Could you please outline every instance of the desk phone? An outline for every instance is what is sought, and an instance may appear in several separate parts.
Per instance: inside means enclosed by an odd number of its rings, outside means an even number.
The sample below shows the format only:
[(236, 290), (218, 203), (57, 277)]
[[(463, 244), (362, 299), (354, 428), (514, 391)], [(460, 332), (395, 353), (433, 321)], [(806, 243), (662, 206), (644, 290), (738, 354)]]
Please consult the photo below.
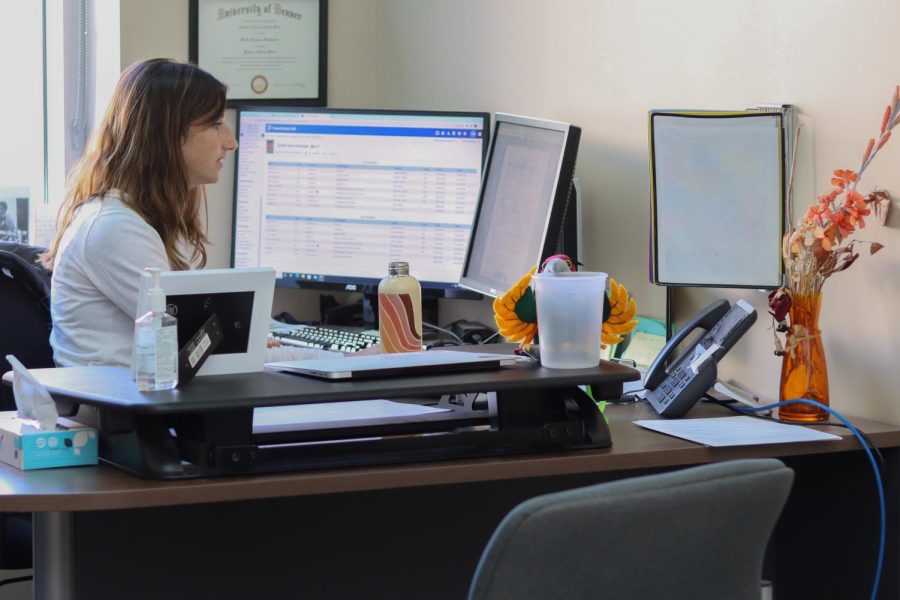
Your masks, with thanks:
[[(669, 341), (654, 361), (647, 374), (645, 387), (648, 391), (646, 398), (660, 415), (668, 417), (680, 417), (690, 409), (717, 380), (717, 361), (721, 359), (756, 320), (756, 310), (743, 300), (738, 300), (733, 307), (724, 299), (715, 302), (706, 307)], [(680, 344), (697, 328), (707, 330), (667, 368), (666, 363)]]

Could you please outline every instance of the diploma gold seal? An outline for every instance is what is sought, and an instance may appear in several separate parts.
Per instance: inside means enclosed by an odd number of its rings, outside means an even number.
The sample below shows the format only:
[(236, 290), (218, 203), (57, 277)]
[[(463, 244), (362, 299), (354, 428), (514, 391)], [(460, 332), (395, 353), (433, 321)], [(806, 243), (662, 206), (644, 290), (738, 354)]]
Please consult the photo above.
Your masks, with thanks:
[(268, 87), (268, 81), (263, 75), (257, 75), (252, 78), (250, 86), (254, 93), (260, 94), (264, 93)]

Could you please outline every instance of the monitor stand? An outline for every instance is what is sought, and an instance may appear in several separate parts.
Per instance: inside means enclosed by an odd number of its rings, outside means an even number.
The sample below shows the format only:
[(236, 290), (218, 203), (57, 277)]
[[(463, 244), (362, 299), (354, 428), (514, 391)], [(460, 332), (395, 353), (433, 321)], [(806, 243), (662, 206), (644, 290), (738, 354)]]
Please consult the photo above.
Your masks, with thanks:
[(340, 304), (335, 300), (333, 296), (322, 294), (319, 299), (320, 315), (320, 322), (322, 325), (357, 326), (362, 325), (363, 319), (363, 307), (360, 301), (352, 302), (344, 304)]
[[(320, 297), (320, 316), (322, 324), (327, 325), (352, 326), (362, 327), (366, 329), (378, 329), (378, 311), (377, 290), (373, 291), (363, 291), (363, 299), (342, 305), (337, 304), (332, 297), (324, 295)], [(438, 317), (438, 298), (422, 298), (423, 322), (436, 324)]]

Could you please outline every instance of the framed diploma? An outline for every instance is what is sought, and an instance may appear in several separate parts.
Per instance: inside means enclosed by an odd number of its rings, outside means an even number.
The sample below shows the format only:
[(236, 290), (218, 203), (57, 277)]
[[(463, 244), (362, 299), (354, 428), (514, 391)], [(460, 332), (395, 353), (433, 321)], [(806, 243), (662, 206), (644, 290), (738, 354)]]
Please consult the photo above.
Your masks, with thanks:
[(326, 106), (327, 38), (327, 0), (282, 0), (270, 2), (263, 0), (189, 0), (189, 59), (228, 86), (228, 105), (274, 103), (301, 106)]

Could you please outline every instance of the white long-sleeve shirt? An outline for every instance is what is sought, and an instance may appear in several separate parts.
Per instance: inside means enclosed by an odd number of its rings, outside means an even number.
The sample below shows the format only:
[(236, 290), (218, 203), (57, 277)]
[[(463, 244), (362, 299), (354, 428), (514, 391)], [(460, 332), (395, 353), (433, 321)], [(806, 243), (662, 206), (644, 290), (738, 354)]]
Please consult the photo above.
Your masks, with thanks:
[(95, 365), (130, 366), (134, 323), (136, 316), (141, 273), (146, 266), (169, 270), (170, 265), (160, 236), (140, 215), (122, 203), (118, 190), (112, 190), (101, 198), (94, 198), (79, 209), (72, 223), (64, 233), (54, 262), (51, 289), (51, 312), (53, 327), (50, 338), (56, 364), (60, 366)]

